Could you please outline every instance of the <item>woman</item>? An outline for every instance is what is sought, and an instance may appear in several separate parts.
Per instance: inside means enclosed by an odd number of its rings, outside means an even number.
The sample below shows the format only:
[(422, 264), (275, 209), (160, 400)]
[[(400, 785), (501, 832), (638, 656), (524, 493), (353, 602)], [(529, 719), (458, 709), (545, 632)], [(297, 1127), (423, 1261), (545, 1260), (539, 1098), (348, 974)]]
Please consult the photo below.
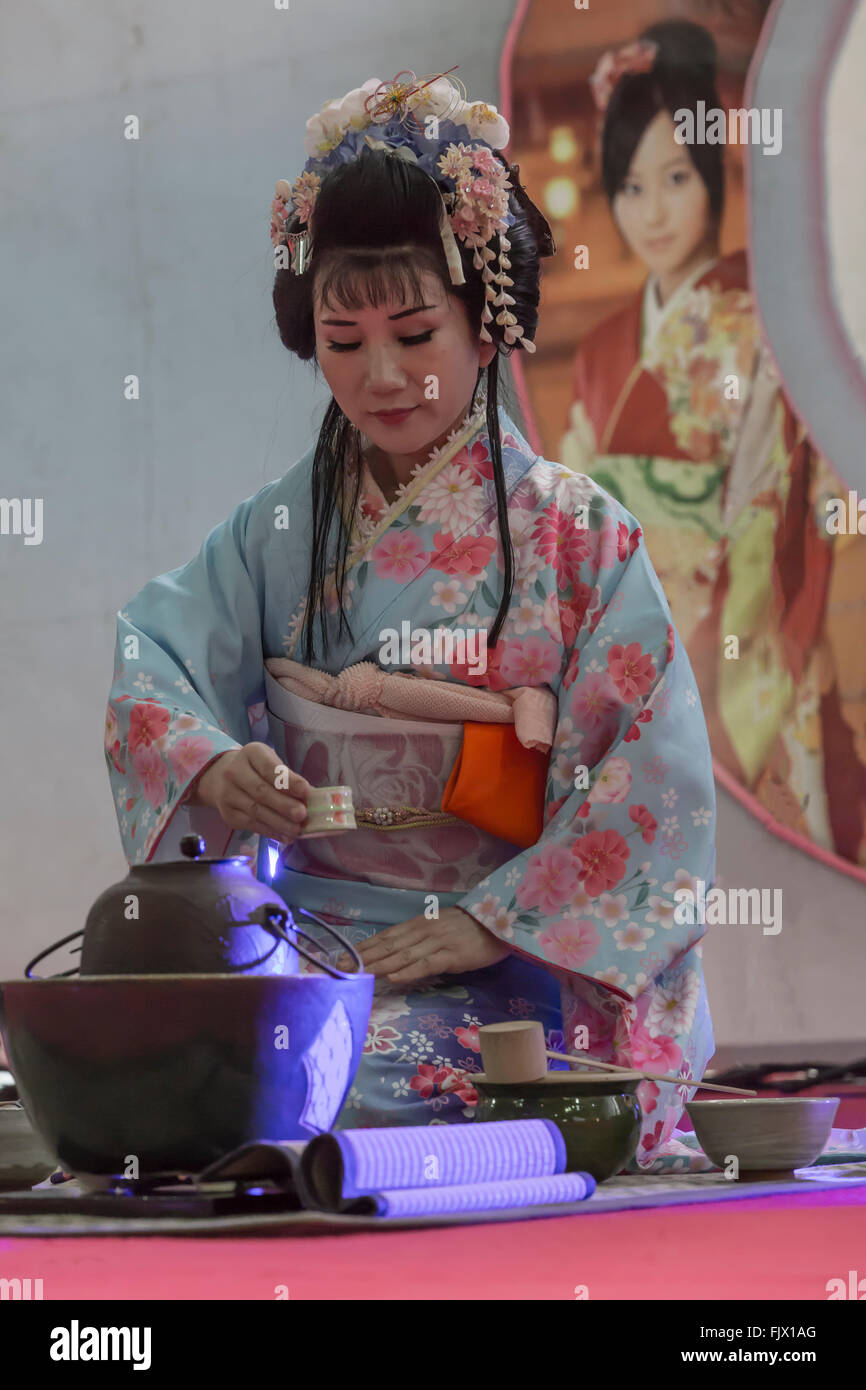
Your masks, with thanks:
[[(295, 913), (314, 912), (350, 934), (377, 986), (363, 1061), (334, 1127), (464, 1122), (474, 1115), (479, 1025), (523, 1017), (542, 1021), (548, 1044), (680, 1077), (700, 1077), (714, 1047), (699, 952), (704, 926), (678, 910), (674, 892), (714, 878), (714, 792), (707, 734), (690, 669), (634, 517), (597, 485), (535, 455), (497, 399), (499, 355), (531, 343), (537, 323), (539, 255), (553, 252), (548, 228), (498, 151), (508, 142), (508, 126), (491, 106), (464, 103), (445, 78), (421, 87), (369, 82), (308, 121), (307, 165), (291, 191), (282, 181), (272, 208), (272, 240), (289, 262), (277, 271), (273, 297), (281, 342), (303, 360), (315, 359), (333, 393), (316, 445), (282, 477), (239, 505), (188, 564), (147, 584), (119, 615), (116, 676), (109, 703), (106, 752), (128, 860), (176, 857), (179, 838), (191, 829), (206, 833), (211, 854), (259, 846), (260, 873), (273, 845), (274, 885)], [(643, 1081), (639, 1164), (708, 1162), (670, 1138), (690, 1086)], [(310, 786), (350, 785), (360, 828), (315, 839), (302, 836)], [(393, 637), (409, 628), (413, 649), (394, 653)], [(426, 649), (435, 635), (453, 640), (453, 651)]]
[(787, 401), (761, 336), (743, 251), (719, 257), (719, 229), (724, 197), (722, 144), (678, 144), (676, 112), (722, 107), (715, 85), (715, 44), (702, 26), (674, 21), (651, 26), (636, 44), (602, 59), (592, 83), (602, 115), (602, 177), (615, 221), (626, 243), (651, 271), (641, 294), (582, 340), (575, 364), (575, 398), (562, 461), (593, 476), (640, 518), (645, 539), (697, 678), (715, 757), (766, 822), (783, 827), (807, 850), (821, 849), (866, 867), (866, 664), (859, 639), (866, 608), (862, 545), (856, 536), (831, 536), (826, 527), (828, 497), (847, 497), (847, 488), (815, 451)]

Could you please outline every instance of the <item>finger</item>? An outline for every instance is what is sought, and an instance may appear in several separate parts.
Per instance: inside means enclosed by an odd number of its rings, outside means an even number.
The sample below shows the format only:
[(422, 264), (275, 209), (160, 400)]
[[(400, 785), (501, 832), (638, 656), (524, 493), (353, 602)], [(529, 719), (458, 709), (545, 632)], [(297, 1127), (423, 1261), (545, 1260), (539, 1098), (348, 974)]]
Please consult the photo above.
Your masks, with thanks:
[(231, 804), (240, 805), (247, 813), (256, 803), (269, 815), (277, 815), (280, 824), (287, 826), (292, 832), (307, 819), (306, 807), (303, 802), (289, 796), (287, 792), (280, 791), (262, 777), (247, 763), (238, 759), (226, 775), (231, 788), (229, 799)]
[(453, 966), (451, 972), (447, 969), (449, 957), (446, 952), (437, 950), (407, 966), (394, 971), (385, 971), (387, 979), (399, 983), (405, 983), (431, 977), (445, 973), (449, 973), (454, 973)]
[(293, 841), (299, 834), (302, 826), (298, 821), (290, 820), (270, 810), (252, 798), (247, 798), (242, 801), (230, 802), (226, 809), (232, 815), (228, 823), (242, 829), (255, 829), (255, 832), (283, 841)]
[(428, 937), (430, 924), (416, 919), (415, 919), (387, 928), (367, 939), (360, 945), (359, 950), (365, 960), (376, 961), (383, 959), (399, 951), (419, 944)]
[(393, 971), (411, 968), (416, 965), (419, 960), (427, 957), (430, 953), (428, 949), (414, 950), (410, 948), (391, 951), (382, 956), (376, 957), (375, 960), (365, 959), (365, 964), (372, 969), (372, 973), (379, 974), (389, 974)]
[[(247, 755), (249, 764), (257, 774), (281, 795), (287, 795), (304, 802), (311, 788), (306, 779), (288, 767), (270, 747), (261, 743), (254, 743), (246, 746)], [(283, 773), (279, 789), (275, 785), (278, 772)]]

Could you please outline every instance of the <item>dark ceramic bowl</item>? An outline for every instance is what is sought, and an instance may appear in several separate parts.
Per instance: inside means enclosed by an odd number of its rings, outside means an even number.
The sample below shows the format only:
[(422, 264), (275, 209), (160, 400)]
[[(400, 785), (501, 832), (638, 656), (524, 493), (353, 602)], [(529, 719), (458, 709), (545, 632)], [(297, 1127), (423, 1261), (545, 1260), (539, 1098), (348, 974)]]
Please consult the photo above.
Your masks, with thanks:
[(475, 1121), (545, 1118), (554, 1121), (562, 1133), (566, 1149), (566, 1171), (588, 1172), (601, 1183), (620, 1171), (636, 1154), (642, 1113), (634, 1091), (642, 1078), (642, 1073), (595, 1074), (549, 1071), (543, 1080), (518, 1083), (491, 1083), (481, 1074), (469, 1077), (479, 1093)]
[(0, 984), (0, 1029), (22, 1101), (36, 1131), (66, 1171), (133, 1176), (197, 1172), (239, 1145), (258, 1139), (308, 1139), (332, 1126), (360, 1063), (372, 1003), (374, 976), (335, 979), (323, 973), (292, 976), (184, 975), (129, 975), (67, 980), (14, 981)]
[(0, 1190), (29, 1188), (46, 1179), (56, 1166), (52, 1155), (34, 1130), (24, 1109), (16, 1102), (0, 1103)]

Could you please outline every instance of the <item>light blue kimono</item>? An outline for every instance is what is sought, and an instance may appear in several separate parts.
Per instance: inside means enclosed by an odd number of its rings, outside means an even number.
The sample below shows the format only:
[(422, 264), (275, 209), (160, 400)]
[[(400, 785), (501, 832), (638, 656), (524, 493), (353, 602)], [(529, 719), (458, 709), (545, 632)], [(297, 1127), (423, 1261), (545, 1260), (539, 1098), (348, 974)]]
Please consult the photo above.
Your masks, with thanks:
[[(360, 831), (296, 844), (272, 881), (290, 906), (324, 915), (354, 940), (423, 913), (430, 897), (468, 911), (511, 949), (500, 965), (406, 985), (379, 980), (362, 1064), (334, 1127), (471, 1120), (477, 1099), (471, 1073), (481, 1071), (478, 1025), (521, 1017), (541, 1020), (549, 1048), (571, 1046), (607, 1061), (685, 1078), (682, 1085), (641, 1082), (642, 1126), (637, 1166), (712, 1166), (672, 1131), (714, 1048), (700, 955), (704, 924), (678, 908), (674, 893), (715, 881), (715, 794), (708, 738), (692, 671), (634, 517), (590, 478), (538, 458), (504, 411), (499, 412), (517, 580), (508, 620), (481, 677), (454, 661), (434, 664), (436, 675), (498, 691), (545, 685), (556, 695), (557, 719), (548, 772), (544, 832), (528, 850), (467, 826)], [(268, 844), (226, 826), (216, 811), (182, 803), (191, 782), (217, 755), (254, 739), (268, 742), (315, 786), (347, 783), (358, 799), (408, 798), (434, 812), (454, 758), (447, 731), (408, 731), (374, 715), (353, 735), (282, 695), (265, 662), (295, 654), (308, 580), (312, 448), (285, 475), (236, 507), (187, 564), (146, 584), (118, 616), (116, 667), (106, 723), (106, 753), (124, 849), (130, 863), (177, 857), (180, 837), (194, 828), (206, 836), (209, 853), (256, 851), (261, 877), (273, 860)], [(483, 413), (468, 417), (389, 506), (365, 467), (345, 602), (355, 640), (344, 634), (314, 666), (335, 675), (354, 663), (378, 660), (386, 630), (487, 629), (499, 606), (502, 573), (489, 445)]]

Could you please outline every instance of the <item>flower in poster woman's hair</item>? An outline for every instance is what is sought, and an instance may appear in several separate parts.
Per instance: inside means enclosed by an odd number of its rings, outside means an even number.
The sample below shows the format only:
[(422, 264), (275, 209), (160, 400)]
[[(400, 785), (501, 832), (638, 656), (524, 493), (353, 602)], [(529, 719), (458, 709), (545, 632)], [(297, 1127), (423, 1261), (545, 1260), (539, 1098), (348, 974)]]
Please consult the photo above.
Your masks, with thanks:
[(605, 113), (615, 87), (624, 75), (644, 73), (652, 69), (659, 46), (655, 42), (645, 39), (637, 39), (617, 49), (609, 49), (602, 55), (589, 79), (592, 95), (599, 113)]
[(658, 828), (658, 823), (645, 805), (631, 805), (629, 809), (629, 816), (642, 830), (642, 838), (646, 844), (652, 844), (655, 838), (655, 833)]
[(618, 884), (625, 875), (630, 850), (624, 838), (616, 830), (590, 831), (573, 844), (571, 854), (579, 862), (579, 877), (590, 894), (594, 897)]
[(392, 579), (401, 584), (416, 578), (426, 566), (428, 558), (423, 543), (417, 533), (410, 529), (399, 530), (392, 527), (373, 548), (371, 555), (377, 576), (381, 578)]
[(601, 937), (594, 922), (584, 918), (567, 917), (551, 924), (549, 928), (538, 935), (537, 940), (550, 962), (576, 970), (594, 957), (601, 943)]
[(572, 853), (565, 847), (554, 844), (548, 845), (529, 858), (523, 878), (517, 890), (516, 899), (521, 907), (529, 909), (538, 908), (544, 915), (551, 915), (561, 909), (569, 900), (578, 883), (578, 874)]

